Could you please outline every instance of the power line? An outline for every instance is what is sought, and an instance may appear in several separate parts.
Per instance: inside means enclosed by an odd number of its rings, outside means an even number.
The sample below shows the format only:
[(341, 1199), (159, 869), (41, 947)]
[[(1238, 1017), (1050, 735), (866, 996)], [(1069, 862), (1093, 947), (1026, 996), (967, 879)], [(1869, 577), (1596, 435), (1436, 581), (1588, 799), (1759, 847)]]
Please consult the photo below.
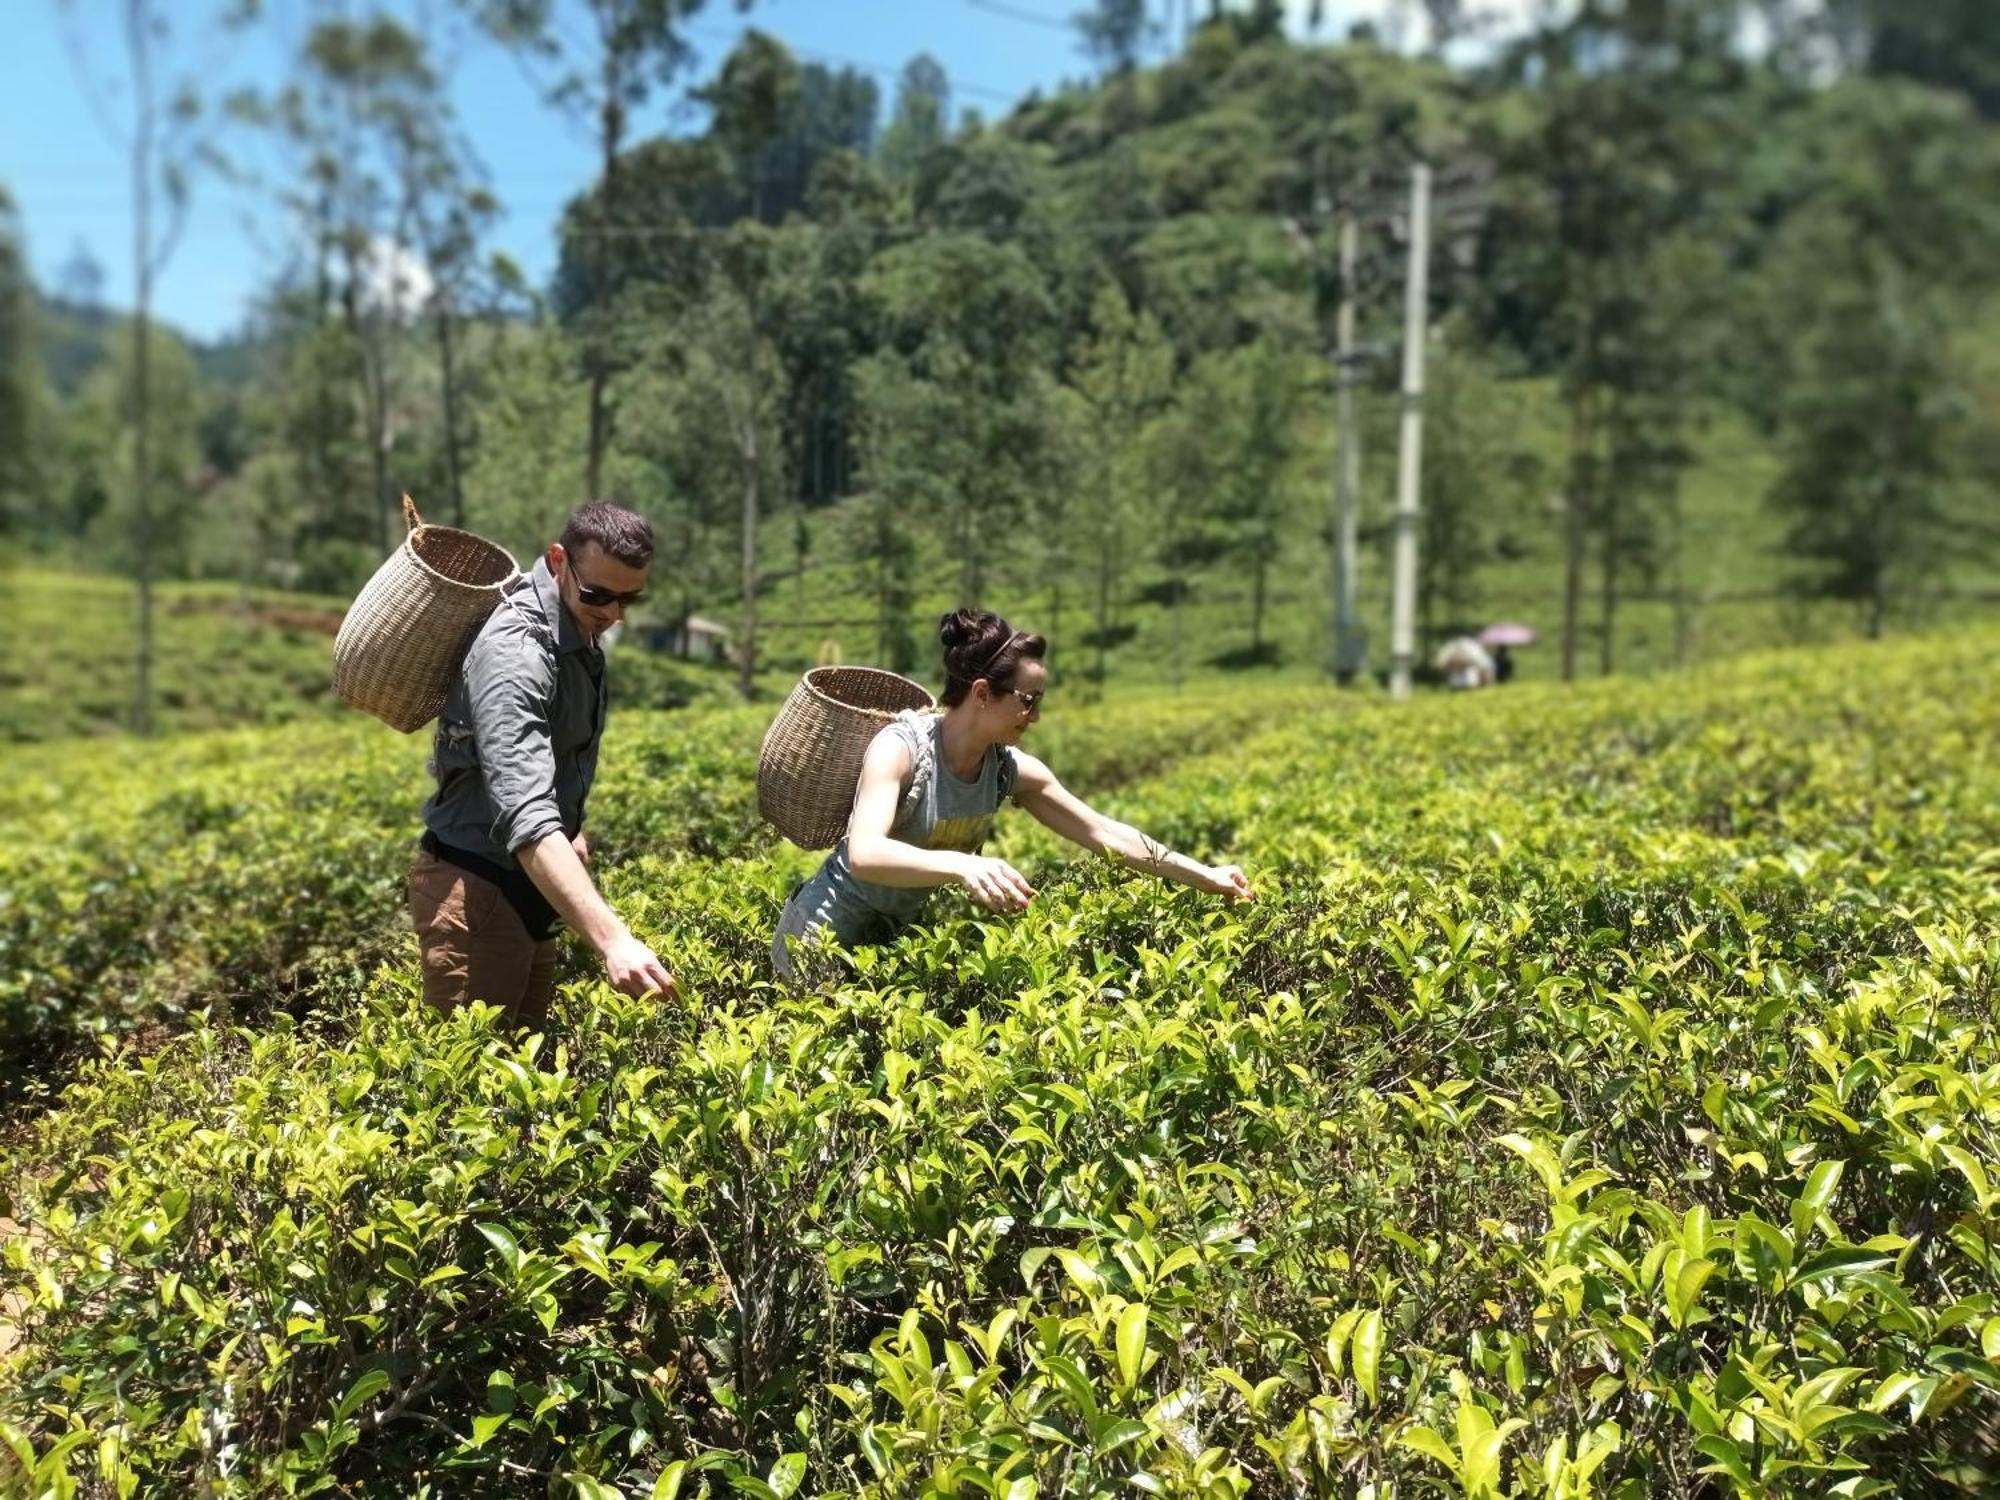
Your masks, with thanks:
[(1003, 0), (961, 0), (968, 7), (1005, 18), (1073, 34), (1075, 25), (1072, 21), (1006, 4)]

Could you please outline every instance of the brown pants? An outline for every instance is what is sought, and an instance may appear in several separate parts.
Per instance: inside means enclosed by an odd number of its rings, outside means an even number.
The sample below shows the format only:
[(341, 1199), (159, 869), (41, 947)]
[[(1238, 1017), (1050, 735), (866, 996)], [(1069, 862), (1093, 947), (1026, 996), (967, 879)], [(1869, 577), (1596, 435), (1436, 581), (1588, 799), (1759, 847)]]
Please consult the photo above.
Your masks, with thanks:
[(533, 939), (497, 885), (421, 850), (408, 879), (409, 904), (422, 956), (424, 1000), (448, 1013), (475, 999), (502, 1007), (508, 1025), (538, 1028), (546, 1022), (553, 988), (557, 939)]

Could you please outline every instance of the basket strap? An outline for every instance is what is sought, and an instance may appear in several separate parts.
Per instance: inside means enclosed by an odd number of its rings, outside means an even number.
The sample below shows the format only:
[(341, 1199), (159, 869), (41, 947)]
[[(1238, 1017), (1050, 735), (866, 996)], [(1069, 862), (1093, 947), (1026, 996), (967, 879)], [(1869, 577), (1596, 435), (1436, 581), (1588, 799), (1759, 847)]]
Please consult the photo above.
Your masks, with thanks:
[(411, 497), (406, 492), (402, 497), (402, 508), (407, 530), (411, 533), (418, 531), (424, 525)]
[(902, 827), (914, 809), (922, 786), (929, 775), (933, 756), (931, 726), (929, 721), (933, 716), (914, 710), (903, 710), (896, 716), (913, 731), (916, 748), (913, 758), (910, 780), (904, 791), (895, 820), (895, 826)]

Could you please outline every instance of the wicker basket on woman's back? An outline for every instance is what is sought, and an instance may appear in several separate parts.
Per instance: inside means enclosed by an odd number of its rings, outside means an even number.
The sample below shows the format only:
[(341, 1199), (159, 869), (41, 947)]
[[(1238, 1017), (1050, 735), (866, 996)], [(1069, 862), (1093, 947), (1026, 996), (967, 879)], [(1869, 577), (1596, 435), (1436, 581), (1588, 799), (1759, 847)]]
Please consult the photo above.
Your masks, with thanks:
[(407, 494), (402, 504), (408, 532), (403, 544), (380, 566), (344, 617), (334, 648), (334, 688), (337, 696), (407, 734), (438, 717), (465, 649), (518, 571), (512, 557), (498, 546), (470, 532), (424, 523)]
[(935, 710), (933, 695), (919, 685), (888, 671), (854, 666), (827, 666), (810, 670), (795, 687), (763, 738), (758, 769), (758, 811), (788, 839), (806, 849), (831, 848), (845, 832), (867, 748), (877, 733), (902, 712)]

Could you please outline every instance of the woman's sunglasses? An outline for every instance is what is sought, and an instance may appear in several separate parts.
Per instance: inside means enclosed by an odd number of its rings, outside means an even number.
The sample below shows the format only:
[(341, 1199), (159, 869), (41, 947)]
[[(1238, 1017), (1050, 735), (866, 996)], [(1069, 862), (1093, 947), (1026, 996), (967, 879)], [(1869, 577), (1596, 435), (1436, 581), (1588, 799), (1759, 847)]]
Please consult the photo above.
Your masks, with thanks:
[(1037, 710), (1045, 695), (1045, 690), (1031, 693), (1016, 689), (1010, 689), (1011, 695), (1019, 700), (1027, 712), (1031, 714)]

